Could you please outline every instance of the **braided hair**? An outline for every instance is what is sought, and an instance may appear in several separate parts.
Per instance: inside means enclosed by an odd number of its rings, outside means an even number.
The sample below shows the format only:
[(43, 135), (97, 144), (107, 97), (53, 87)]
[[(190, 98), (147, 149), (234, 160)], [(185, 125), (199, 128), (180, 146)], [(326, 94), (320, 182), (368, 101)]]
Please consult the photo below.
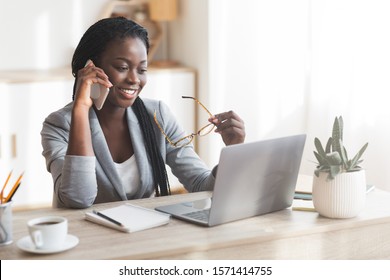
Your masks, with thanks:
[[(149, 42), (147, 30), (133, 21), (122, 17), (108, 18), (100, 20), (91, 26), (85, 33), (81, 39), (74, 53), (72, 60), (72, 74), (75, 78), (73, 89), (73, 101), (75, 96), (77, 80), (77, 72), (84, 67), (88, 59), (98, 62), (101, 54), (105, 51), (108, 43), (116, 39), (123, 39), (128, 37), (140, 39), (145, 45), (147, 52), (149, 51)], [(155, 191), (157, 196), (164, 196), (170, 194), (170, 187), (164, 161), (158, 147), (157, 140), (153, 127), (153, 123), (150, 115), (149, 115), (143, 102), (138, 96), (136, 100), (132, 106), (135, 113), (140, 124), (145, 142), (148, 157), (152, 165), (153, 177), (155, 184)]]

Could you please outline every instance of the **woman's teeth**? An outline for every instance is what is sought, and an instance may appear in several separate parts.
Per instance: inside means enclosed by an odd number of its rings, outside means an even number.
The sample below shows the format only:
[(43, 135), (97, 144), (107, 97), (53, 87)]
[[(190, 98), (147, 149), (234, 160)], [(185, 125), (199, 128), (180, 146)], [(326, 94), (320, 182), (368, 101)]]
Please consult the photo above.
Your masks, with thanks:
[(137, 91), (139, 89), (127, 89), (121, 88), (119, 89), (127, 94), (132, 95), (134, 95)]

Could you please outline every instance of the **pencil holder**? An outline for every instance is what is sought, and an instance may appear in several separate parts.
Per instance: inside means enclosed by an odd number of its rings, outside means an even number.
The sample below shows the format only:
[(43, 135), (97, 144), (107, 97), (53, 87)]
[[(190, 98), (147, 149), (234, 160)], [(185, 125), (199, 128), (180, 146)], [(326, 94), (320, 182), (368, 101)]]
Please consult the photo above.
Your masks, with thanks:
[(13, 240), (13, 238), (12, 233), (13, 235), (12, 226), (12, 202), (8, 202), (6, 203), (0, 204), (0, 246), (11, 244)]

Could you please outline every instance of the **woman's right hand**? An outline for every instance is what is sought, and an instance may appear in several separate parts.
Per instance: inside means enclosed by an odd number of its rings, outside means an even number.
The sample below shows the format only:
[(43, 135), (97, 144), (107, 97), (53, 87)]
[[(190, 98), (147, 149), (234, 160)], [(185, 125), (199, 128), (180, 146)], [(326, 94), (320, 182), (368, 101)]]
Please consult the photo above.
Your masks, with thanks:
[(88, 61), (85, 67), (79, 70), (77, 74), (77, 81), (71, 121), (70, 128), (67, 155), (88, 156), (94, 156), (94, 152), (92, 143), (90, 123), (89, 122), (89, 111), (93, 104), (93, 102), (90, 96), (91, 88), (92, 84), (99, 84), (108, 87), (112, 87), (112, 85), (109, 81), (107, 76), (102, 69), (95, 66), (92, 61)]
[(77, 74), (76, 95), (75, 93), (74, 107), (85, 107), (89, 109), (93, 104), (93, 102), (90, 96), (92, 84), (96, 83), (104, 86), (108, 88), (113, 86), (108, 77), (101, 68), (96, 67), (92, 61), (88, 60), (85, 67), (79, 70)]

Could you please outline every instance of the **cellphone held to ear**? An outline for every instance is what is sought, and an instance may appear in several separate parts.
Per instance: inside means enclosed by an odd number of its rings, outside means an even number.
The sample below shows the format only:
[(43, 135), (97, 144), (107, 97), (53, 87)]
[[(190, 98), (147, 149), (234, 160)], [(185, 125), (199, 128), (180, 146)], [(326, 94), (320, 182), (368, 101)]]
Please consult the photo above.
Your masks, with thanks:
[[(94, 104), (99, 111), (102, 108), (105, 101), (107, 97), (109, 92), (109, 88), (107, 88), (104, 86), (97, 83), (93, 83), (91, 86), (90, 96), (93, 101)], [(91, 61), (92, 60), (88, 60), (85, 66), (87, 66)]]
[(91, 91), (90, 95), (92, 99), (94, 104), (99, 111), (102, 108), (105, 101), (107, 97), (109, 92), (109, 88), (107, 88), (99, 84), (95, 83), (91, 85)]

